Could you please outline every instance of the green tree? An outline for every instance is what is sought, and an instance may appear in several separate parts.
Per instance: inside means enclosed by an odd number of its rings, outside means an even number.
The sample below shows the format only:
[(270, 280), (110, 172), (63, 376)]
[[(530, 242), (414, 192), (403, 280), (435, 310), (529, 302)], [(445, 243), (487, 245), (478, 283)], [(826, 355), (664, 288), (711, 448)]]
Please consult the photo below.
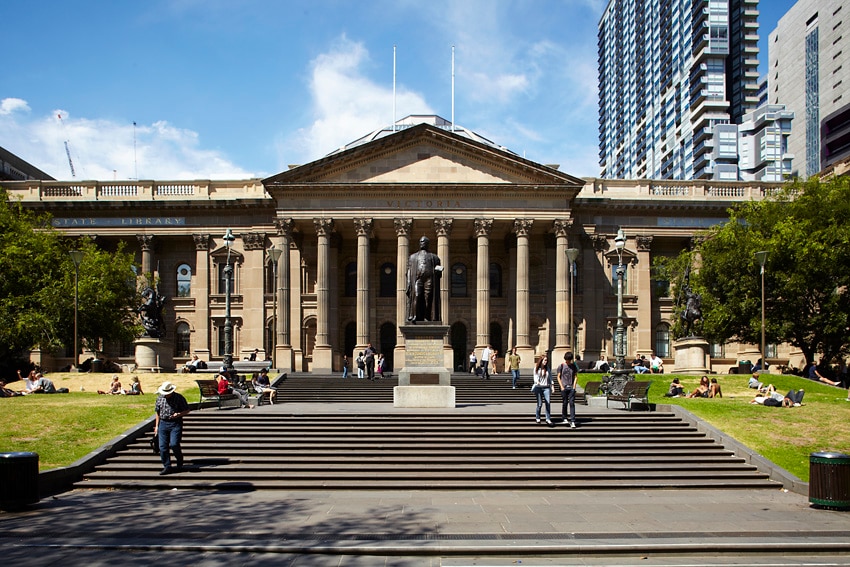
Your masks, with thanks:
[(68, 252), (74, 248), (85, 253), (79, 269), (79, 329), (82, 344), (97, 348), (101, 340), (131, 340), (139, 331), (131, 310), (138, 304), (132, 255), (125, 252), (123, 244), (110, 251), (101, 249), (88, 239), (70, 241), (50, 225), (50, 215), (28, 211), (18, 202), (10, 202), (6, 191), (0, 187), (0, 310), (0, 355), (4, 361), (17, 358), (33, 347), (50, 350), (73, 345), (74, 322), (75, 268)]
[(681, 253), (677, 258), (656, 263), (656, 269), (680, 286), (684, 266), (692, 263), (691, 287), (702, 295), (703, 333), (712, 342), (738, 341), (759, 344), (761, 339), (761, 283), (760, 266), (754, 253), (768, 251), (765, 269), (765, 333), (767, 343), (786, 342), (800, 348), (810, 362), (819, 352), (828, 361), (847, 355), (850, 342), (850, 225), (850, 177), (837, 177), (827, 181), (813, 178), (788, 184), (774, 196), (741, 204), (730, 211), (729, 222), (711, 229), (704, 234), (694, 250)]

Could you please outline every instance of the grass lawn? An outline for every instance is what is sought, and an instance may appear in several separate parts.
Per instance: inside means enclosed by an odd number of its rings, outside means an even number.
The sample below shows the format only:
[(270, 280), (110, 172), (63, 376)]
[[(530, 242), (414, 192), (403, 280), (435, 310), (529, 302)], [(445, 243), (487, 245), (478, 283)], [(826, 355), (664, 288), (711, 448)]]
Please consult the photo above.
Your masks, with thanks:
[[(782, 394), (791, 389), (805, 389), (804, 405), (797, 408), (766, 407), (749, 403), (756, 391), (747, 388), (748, 376), (716, 375), (724, 394), (722, 399), (667, 398), (663, 396), (675, 374), (645, 375), (639, 378), (654, 381), (649, 393), (651, 403), (680, 405), (805, 481), (809, 478), (809, 454), (818, 451), (836, 451), (850, 454), (850, 402), (846, 401), (847, 391), (794, 376), (762, 375), (762, 382), (772, 382)], [(38, 395), (1, 399), (4, 434), (0, 443), (0, 452), (33, 451), (38, 453), (41, 471), (70, 464), (153, 414), (156, 388), (165, 380), (175, 383), (189, 402), (198, 402), (199, 396), (194, 374), (139, 374), (145, 396), (121, 396), (97, 395), (97, 389), (107, 389), (112, 376), (107, 374), (50, 373), (50, 377), (57, 387), (67, 387), (72, 393), (65, 395)], [(678, 375), (687, 392), (697, 387), (699, 377)], [(579, 383), (597, 379), (599, 375), (579, 374)], [(122, 384), (127, 387), (131, 374), (121, 374)], [(22, 389), (22, 383), (16, 382), (9, 385), (14, 389)]]
[[(850, 453), (850, 402), (846, 401), (848, 391), (799, 377), (787, 375), (760, 375), (764, 384), (772, 383), (780, 393), (785, 394), (791, 389), (806, 391), (802, 407), (783, 408), (749, 404), (757, 392), (747, 387), (749, 375), (712, 375), (721, 386), (724, 398), (670, 398), (664, 397), (673, 378), (678, 377), (686, 392), (692, 392), (698, 385), (700, 376), (666, 374), (662, 375), (645, 374), (638, 379), (654, 381), (649, 393), (650, 403), (679, 405), (806, 482), (809, 477), (809, 456), (811, 452), (828, 451)], [(579, 383), (599, 378), (580, 374)]]

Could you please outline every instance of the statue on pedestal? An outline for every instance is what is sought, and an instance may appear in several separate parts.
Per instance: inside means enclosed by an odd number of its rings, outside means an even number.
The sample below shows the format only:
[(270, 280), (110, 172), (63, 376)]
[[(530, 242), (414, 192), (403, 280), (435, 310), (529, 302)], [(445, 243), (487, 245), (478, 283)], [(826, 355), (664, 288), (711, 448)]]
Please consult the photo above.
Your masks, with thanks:
[(162, 316), (162, 312), (165, 301), (165, 297), (159, 294), (156, 290), (151, 287), (146, 287), (142, 292), (143, 304), (137, 308), (145, 332), (143, 336), (153, 338), (161, 338), (165, 336), (165, 326)]
[(420, 249), (409, 256), (407, 275), (407, 322), (414, 323), (420, 321), (441, 322), (439, 284), (443, 269), (438, 256), (428, 250), (430, 241), (427, 237), (423, 236), (419, 241)]

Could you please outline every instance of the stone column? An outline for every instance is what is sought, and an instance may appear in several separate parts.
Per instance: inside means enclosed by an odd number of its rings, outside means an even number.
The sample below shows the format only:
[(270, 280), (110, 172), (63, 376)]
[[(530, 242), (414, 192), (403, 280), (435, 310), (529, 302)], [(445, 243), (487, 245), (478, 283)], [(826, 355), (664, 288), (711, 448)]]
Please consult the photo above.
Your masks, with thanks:
[(493, 219), (480, 219), (474, 219), (474, 231), (477, 239), (476, 304), (476, 350), (480, 352), (483, 347), (489, 343), (489, 323), (490, 315), (489, 304), (490, 298), (489, 275), (489, 235), (492, 229)]
[(556, 270), (555, 293), (555, 345), (552, 355), (552, 363), (561, 363), (564, 353), (576, 347), (572, 344), (572, 338), (569, 333), (570, 319), (569, 263), (566, 257), (566, 251), (568, 247), (568, 233), (572, 225), (572, 219), (556, 219), (553, 223), (553, 229), (556, 239), (556, 249), (555, 256)]
[[(141, 266), (142, 274), (146, 276), (153, 273), (152, 261), (153, 249), (153, 235), (144, 234), (136, 235), (141, 251)], [(154, 282), (148, 282), (152, 284)]]
[(290, 335), (291, 331), (290, 304), (290, 247), (294, 222), (292, 218), (276, 219), (275, 223), (279, 236), (278, 241), (275, 245), (280, 247), (282, 252), (278, 262), (276, 287), (277, 301), (276, 326), (275, 331), (276, 337), (275, 346), (276, 352), (274, 358), (279, 368), (288, 371), (294, 370), (293, 355)]
[(394, 352), (394, 366), (402, 369), (405, 365), (405, 339), (400, 326), (406, 325), (407, 309), (407, 268), (409, 256), (409, 243), (411, 227), (413, 222), (413, 218), (394, 218), (394, 225), (397, 236), (397, 271), (396, 316), (396, 330), (397, 334), (396, 345)]
[(192, 294), (195, 299), (196, 328), (192, 329), (193, 333), (191, 341), (192, 354), (197, 354), (199, 359), (209, 362), (212, 346), (210, 342), (210, 303), (209, 298), (212, 279), (210, 275), (210, 234), (192, 234), (196, 251), (195, 270), (192, 280)]
[[(637, 345), (631, 351), (650, 352), (654, 349), (654, 327), (652, 319), (652, 299), (653, 295), (651, 287), (651, 246), (653, 238), (651, 235), (638, 235), (636, 238), (637, 260), (631, 275), (631, 289), (638, 299), (637, 304)], [(629, 356), (633, 356), (635, 352), (629, 352), (627, 356), (627, 363)], [(670, 352), (668, 356), (674, 354)]]
[[(604, 309), (605, 295), (612, 293), (609, 276), (610, 268), (604, 256), (610, 245), (607, 238), (602, 234), (591, 235), (590, 246), (582, 247), (584, 258), (583, 266), (602, 266), (601, 270), (585, 271), (585, 285), (583, 289), (583, 314), (600, 314), (595, 317), (588, 315), (585, 330), (585, 342), (582, 354), (583, 360), (595, 360), (602, 352), (606, 352), (603, 347), (608, 330), (606, 318), (607, 314)], [(630, 355), (635, 353), (626, 353)]]
[(265, 351), (264, 339), (266, 326), (265, 321), (265, 296), (264, 292), (265, 274), (265, 251), (266, 233), (250, 233), (241, 234), (244, 250), (244, 264), (240, 273), (239, 288), (235, 294), (240, 299), (242, 325), (240, 331), (239, 352), (234, 352), (234, 360), (240, 360), (246, 358), (256, 348)]
[(370, 296), (369, 279), (369, 273), (371, 269), (369, 240), (372, 234), (373, 220), (369, 218), (355, 218), (354, 223), (357, 236), (357, 279), (356, 302), (356, 351), (363, 350), (370, 341), (370, 317), (369, 300)]
[(330, 307), (329, 300), (329, 275), (330, 239), (334, 224), (333, 219), (325, 218), (317, 218), (313, 220), (317, 235), (317, 261), (316, 284), (317, 317), (316, 326), (316, 339), (313, 352), (312, 367), (313, 372), (322, 373), (330, 373), (332, 369), (332, 349), (329, 343), (329, 311)]
[[(437, 236), (437, 254), (440, 259), (443, 270), (439, 288), (440, 299), (441, 321), (444, 326), (451, 326), (450, 299), (451, 271), (450, 248), (450, 237), (454, 219), (448, 218), (434, 219), (434, 225)], [(450, 333), (447, 333), (444, 338), (443, 348), (444, 352), (444, 361), (446, 368), (453, 369), (454, 360), (451, 342)]]
[(513, 230), (517, 238), (516, 273), (516, 312), (517, 328), (516, 332), (517, 340), (516, 346), (521, 349), (530, 349), (529, 342), (529, 311), (530, 307), (529, 298), (529, 236), (533, 223), (533, 219), (515, 219)]

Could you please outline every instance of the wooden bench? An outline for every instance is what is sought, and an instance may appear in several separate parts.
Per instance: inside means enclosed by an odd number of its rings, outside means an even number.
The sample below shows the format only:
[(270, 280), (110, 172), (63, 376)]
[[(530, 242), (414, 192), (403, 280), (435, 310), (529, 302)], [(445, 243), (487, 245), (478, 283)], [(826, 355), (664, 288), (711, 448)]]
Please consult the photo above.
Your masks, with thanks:
[(218, 384), (216, 380), (195, 380), (200, 390), (200, 400), (198, 408), (200, 410), (204, 402), (211, 401), (217, 401), (219, 409), (221, 409), (223, 401), (233, 400), (237, 400), (241, 406), (241, 401), (237, 395), (233, 393), (227, 394), (219, 394), (218, 389)]
[(239, 374), (253, 374), (258, 373), (264, 369), (269, 370), (271, 367), (271, 361), (250, 361), (244, 360), (242, 361), (233, 361), (233, 369)]
[(642, 402), (649, 410), (650, 408), (648, 401), (648, 391), (652, 382), (630, 381), (625, 383), (622, 395), (608, 395), (606, 401), (606, 408), (610, 401), (622, 402), (625, 408), (631, 411), (631, 407), (634, 402)]

